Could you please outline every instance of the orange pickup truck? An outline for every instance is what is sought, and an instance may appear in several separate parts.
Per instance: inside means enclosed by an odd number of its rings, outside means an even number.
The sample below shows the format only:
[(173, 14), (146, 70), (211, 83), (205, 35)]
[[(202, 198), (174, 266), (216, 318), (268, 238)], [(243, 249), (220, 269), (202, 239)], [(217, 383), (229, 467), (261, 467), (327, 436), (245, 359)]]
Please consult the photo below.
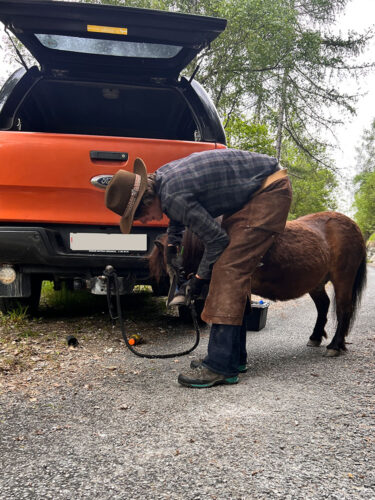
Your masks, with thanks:
[(214, 105), (198, 82), (179, 75), (193, 58), (225, 29), (226, 21), (221, 19), (134, 8), (42, 0), (0, 0), (0, 19), (13, 39), (17, 37), (38, 62), (39, 66), (21, 67), (8, 80), (0, 91), (0, 310), (7, 311), (18, 302), (28, 306), (32, 313), (38, 306), (42, 279), (53, 281), (57, 289), (63, 281), (73, 289), (88, 288), (94, 293), (103, 293), (98, 278), (106, 265), (113, 264), (122, 280), (122, 293), (131, 291), (136, 284), (153, 284), (155, 293), (166, 292), (149, 281), (146, 255), (151, 251), (156, 236), (165, 231), (167, 220), (145, 226), (137, 223), (129, 236), (120, 234), (117, 217), (105, 207), (103, 189), (118, 169), (132, 169), (134, 158), (141, 157), (151, 172), (167, 162), (202, 150), (225, 147), (225, 134)]

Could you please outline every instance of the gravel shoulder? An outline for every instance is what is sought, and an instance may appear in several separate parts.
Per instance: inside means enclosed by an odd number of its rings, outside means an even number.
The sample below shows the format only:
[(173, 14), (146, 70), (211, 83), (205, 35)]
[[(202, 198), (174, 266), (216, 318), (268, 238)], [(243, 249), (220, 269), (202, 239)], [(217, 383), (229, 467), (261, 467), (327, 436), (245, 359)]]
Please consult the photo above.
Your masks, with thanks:
[[(325, 346), (314, 348), (305, 346), (315, 320), (314, 306), (309, 296), (285, 303), (270, 304), (266, 329), (248, 333), (249, 370), (236, 386), (222, 386), (207, 390), (191, 390), (178, 385), (177, 376), (190, 362), (192, 356), (167, 360), (141, 360), (125, 350), (118, 327), (114, 328), (99, 308), (93, 315), (64, 316), (46, 314), (36, 321), (0, 324), (0, 497), (9, 500), (32, 499), (249, 499), (375, 499), (375, 394), (375, 311), (375, 268), (369, 266), (367, 287), (359, 314), (349, 338), (348, 353), (334, 359), (323, 357)], [(152, 310), (139, 297), (138, 304), (128, 304), (127, 325), (129, 332), (141, 333), (147, 343), (139, 348), (145, 351), (177, 351), (193, 343), (193, 329), (179, 323), (177, 319)], [(202, 340), (194, 356), (203, 355), (208, 341), (208, 327), (202, 329)], [(66, 345), (65, 335), (76, 335), (80, 345), (74, 350)], [(332, 338), (334, 323), (331, 315), (327, 330)]]

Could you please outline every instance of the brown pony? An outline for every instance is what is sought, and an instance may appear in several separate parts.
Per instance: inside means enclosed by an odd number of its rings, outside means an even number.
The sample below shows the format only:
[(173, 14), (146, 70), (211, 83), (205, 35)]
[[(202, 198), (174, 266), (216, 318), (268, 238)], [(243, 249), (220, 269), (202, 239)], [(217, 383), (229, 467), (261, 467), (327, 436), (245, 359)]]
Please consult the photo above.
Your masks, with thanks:
[[(304, 216), (292, 221), (288, 221), (284, 232), (276, 236), (273, 245), (263, 257), (262, 264), (252, 276), (252, 292), (267, 299), (284, 301), (298, 298), (308, 292), (316, 305), (318, 315), (316, 323), (307, 345), (320, 346), (323, 337), (328, 338), (324, 328), (326, 323), (330, 300), (325, 290), (325, 284), (330, 280), (334, 286), (337, 323), (336, 333), (327, 348), (327, 356), (337, 356), (346, 349), (345, 340), (355, 316), (366, 281), (366, 249), (364, 239), (357, 225), (349, 218), (337, 212), (322, 212)], [(187, 229), (184, 236), (183, 246), (184, 268), (187, 274), (196, 271), (203, 252), (203, 244)], [(158, 241), (149, 258), (150, 275), (158, 281), (167, 274), (164, 253), (166, 234)]]

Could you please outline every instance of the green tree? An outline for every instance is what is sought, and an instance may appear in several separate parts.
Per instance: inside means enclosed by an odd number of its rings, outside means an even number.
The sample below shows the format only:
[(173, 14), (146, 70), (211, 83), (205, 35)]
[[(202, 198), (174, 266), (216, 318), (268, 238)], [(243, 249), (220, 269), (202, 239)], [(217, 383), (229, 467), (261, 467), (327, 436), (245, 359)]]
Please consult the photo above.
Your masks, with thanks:
[(356, 168), (361, 172), (371, 172), (375, 171), (375, 118), (370, 125), (370, 129), (365, 129), (362, 136), (361, 143), (356, 149)]
[[(206, 6), (205, 13), (228, 18), (228, 28), (220, 38), (212, 44), (211, 51), (198, 56), (201, 68), (197, 78), (210, 90), (216, 104), (223, 115), (241, 112), (251, 116), (254, 112), (263, 122), (267, 120), (272, 126), (275, 140), (277, 158), (281, 157), (284, 138), (292, 140), (306, 154), (314, 155), (308, 144), (317, 139), (322, 128), (329, 129), (342, 122), (342, 112), (354, 113), (355, 97), (339, 91), (337, 83), (346, 75), (359, 73), (367, 68), (352, 62), (365, 46), (371, 34), (357, 35), (351, 33), (346, 37), (332, 35), (330, 28), (338, 13), (346, 6), (347, 0), (307, 0), (298, 2), (290, 0), (226, 0), (218, 2), (211, 0), (202, 0), (198, 13), (203, 13), (202, 4)], [(341, 111), (341, 118), (334, 117), (329, 111)], [(318, 155), (317, 160), (325, 161)]]
[[(326, 168), (303, 152), (291, 141), (285, 140), (281, 162), (283, 166), (288, 168), (293, 189), (293, 198), (289, 218), (293, 219), (309, 213), (336, 209), (335, 189), (337, 185), (335, 176), (331, 169)], [(274, 156), (276, 151), (273, 139), (266, 124), (261, 124), (256, 121), (247, 121), (245, 116), (232, 115), (227, 125), (226, 129), (229, 146), (245, 150), (253, 151)], [(324, 154), (316, 144), (310, 144), (308, 148), (316, 154)]]
[(354, 180), (356, 187), (354, 207), (356, 209), (355, 218), (366, 238), (375, 231), (375, 118), (371, 124), (369, 129), (365, 130), (362, 136), (362, 140), (361, 145), (357, 148), (356, 167), (359, 171)]
[(354, 179), (360, 185), (355, 195), (354, 207), (356, 208), (355, 219), (364, 234), (365, 238), (368, 238), (375, 230), (375, 171), (363, 173)]
[[(288, 169), (292, 183), (293, 195), (289, 218), (292, 219), (311, 213), (336, 209), (337, 202), (335, 196), (335, 190), (337, 186), (336, 178), (332, 169), (325, 167), (319, 162), (313, 159), (311, 155), (304, 152), (299, 149), (293, 141), (284, 141), (283, 154), (281, 160), (282, 165)], [(321, 146), (314, 144), (308, 144), (309, 150), (313, 152), (313, 156), (317, 156), (320, 154)]]
[(276, 150), (275, 150), (273, 138), (269, 131), (268, 126), (264, 123), (260, 123), (255, 120), (249, 122), (244, 115), (239, 115), (233, 114), (226, 124), (226, 131), (228, 146), (233, 148), (267, 154), (271, 156), (275, 156)]

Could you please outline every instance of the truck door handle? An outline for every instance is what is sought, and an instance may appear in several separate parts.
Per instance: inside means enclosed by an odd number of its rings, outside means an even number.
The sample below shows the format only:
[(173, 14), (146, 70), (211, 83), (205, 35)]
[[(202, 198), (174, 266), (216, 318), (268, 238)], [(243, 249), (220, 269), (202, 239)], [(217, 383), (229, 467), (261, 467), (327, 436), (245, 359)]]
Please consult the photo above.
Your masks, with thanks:
[(124, 152), (120, 152), (100, 151), (90, 151), (90, 158), (91, 160), (112, 161), (123, 162), (128, 160), (128, 153)]

